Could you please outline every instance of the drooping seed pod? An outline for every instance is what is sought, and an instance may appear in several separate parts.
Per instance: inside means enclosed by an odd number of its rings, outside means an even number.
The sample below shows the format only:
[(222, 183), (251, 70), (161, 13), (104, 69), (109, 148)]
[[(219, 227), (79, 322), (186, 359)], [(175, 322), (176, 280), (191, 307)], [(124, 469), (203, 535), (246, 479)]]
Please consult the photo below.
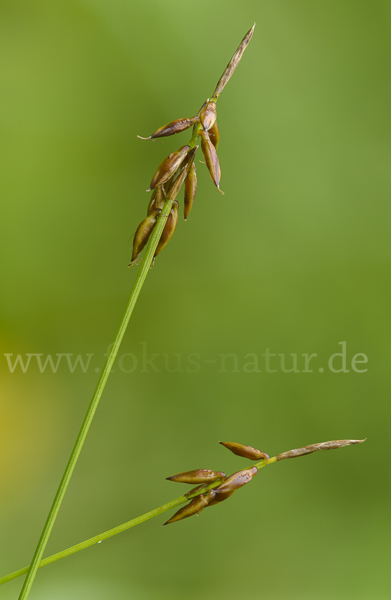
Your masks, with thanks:
[(192, 208), (197, 189), (197, 182), (196, 167), (194, 161), (191, 165), (188, 173), (185, 180), (184, 206), (184, 219), (186, 220)]
[(205, 104), (201, 110), (200, 115), (200, 120), (203, 127), (205, 131), (208, 131), (214, 124), (216, 120), (216, 104), (213, 100)]
[(133, 243), (133, 249), (131, 262), (128, 266), (132, 266), (139, 255), (147, 243), (150, 236), (155, 225), (156, 225), (157, 219), (161, 211), (159, 210), (155, 210), (145, 218), (140, 224), (134, 236)]
[(223, 481), (223, 483), (215, 489), (216, 493), (220, 493), (233, 492), (249, 482), (257, 474), (258, 470), (255, 466), (248, 469), (236, 472)]
[(189, 128), (196, 123), (199, 122), (199, 118), (200, 117), (196, 116), (191, 118), (184, 118), (175, 120), (163, 126), (158, 129), (150, 136), (145, 138), (140, 136), (136, 136), (140, 139), (146, 140), (169, 136), (179, 133)]
[(165, 194), (163, 188), (163, 186), (158, 186), (158, 187), (154, 189), (148, 206), (147, 213), (148, 215), (152, 214), (155, 210), (159, 209), (160, 210), (163, 208), (165, 200)]
[(214, 490), (210, 490), (207, 494), (202, 494), (194, 498), (189, 504), (182, 508), (177, 511), (163, 526), (167, 525), (172, 523), (194, 515), (195, 514), (199, 514), (208, 504), (214, 497), (215, 493)]
[(191, 148), (187, 145), (185, 145), (178, 150), (170, 154), (161, 164), (158, 168), (153, 177), (151, 181), (150, 187), (147, 191), (151, 190), (167, 181), (174, 173), (183, 161)]
[(286, 459), (293, 458), (301, 456), (315, 452), (319, 450), (330, 450), (352, 445), (356, 444), (360, 444), (366, 441), (366, 438), (361, 440), (336, 440), (320, 443), (310, 445), (279, 454), (277, 457), (278, 461)]
[(201, 148), (204, 155), (207, 166), (213, 181), (221, 193), (221, 191), (219, 187), (220, 183), (221, 173), (219, 162), (216, 150), (209, 137), (208, 132), (204, 131), (200, 131), (201, 139)]
[(177, 225), (178, 219), (178, 202), (174, 201), (173, 205), (167, 218), (167, 220), (160, 238), (159, 242), (155, 251), (154, 258), (158, 255), (167, 244), (170, 240), (174, 233)]
[(253, 460), (258, 460), (262, 459), (266, 460), (269, 459), (269, 455), (254, 448), (250, 446), (243, 445), (238, 443), (230, 442), (226, 443), (220, 441), (219, 443), (228, 449), (236, 455)]
[(210, 139), (216, 150), (218, 146), (220, 137), (219, 128), (217, 122), (217, 120), (211, 128), (210, 128), (208, 132)]
[(199, 469), (193, 471), (183, 472), (165, 479), (176, 482), (184, 483), (188, 483), (193, 485), (198, 484), (211, 483), (221, 478), (224, 479), (226, 478), (226, 474), (222, 472), (217, 472), (211, 470)]

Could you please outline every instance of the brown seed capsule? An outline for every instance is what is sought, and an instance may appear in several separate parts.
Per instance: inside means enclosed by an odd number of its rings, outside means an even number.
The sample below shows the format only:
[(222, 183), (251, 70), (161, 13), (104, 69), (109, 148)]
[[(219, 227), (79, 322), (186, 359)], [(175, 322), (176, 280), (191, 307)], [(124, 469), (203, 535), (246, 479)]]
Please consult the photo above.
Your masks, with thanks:
[(219, 132), (219, 128), (216, 120), (213, 126), (209, 129), (208, 133), (211, 141), (215, 148), (217, 151), (217, 149), (219, 142), (220, 135)]
[(251, 467), (251, 468), (237, 472), (225, 479), (222, 484), (215, 489), (216, 493), (220, 493), (233, 492), (241, 487), (250, 481), (257, 474), (258, 470), (255, 466)]
[(266, 460), (269, 459), (269, 455), (250, 446), (243, 445), (238, 443), (231, 442), (227, 443), (219, 441), (219, 443), (228, 449), (236, 455), (247, 458), (251, 460), (258, 460), (262, 459)]
[(173, 121), (161, 127), (152, 134), (151, 136), (144, 138), (140, 136), (136, 136), (140, 139), (146, 140), (169, 136), (179, 133), (191, 127), (191, 126), (199, 121), (199, 117), (197, 115), (196, 117), (179, 119)]
[(213, 181), (220, 192), (219, 184), (220, 185), (221, 172), (218, 158), (216, 150), (210, 139), (209, 134), (205, 131), (200, 131), (201, 139), (201, 148), (205, 158), (207, 166)]
[(175, 231), (177, 225), (178, 219), (178, 202), (174, 201), (173, 205), (167, 218), (167, 220), (160, 238), (159, 242), (155, 251), (154, 258), (156, 257), (167, 244), (170, 240)]
[(198, 484), (211, 483), (215, 481), (220, 478), (225, 479), (226, 475), (222, 472), (217, 472), (210, 470), (199, 469), (186, 472), (182, 472), (174, 476), (165, 479), (176, 482), (187, 483), (194, 485), (194, 484)]
[(158, 186), (158, 187), (154, 189), (148, 206), (147, 213), (148, 215), (152, 214), (155, 210), (159, 209), (160, 210), (163, 208), (165, 200), (165, 194), (163, 188), (163, 186)]
[(205, 103), (205, 106), (201, 109), (200, 116), (200, 120), (203, 127), (205, 131), (208, 131), (214, 124), (216, 120), (216, 103), (213, 101)]
[(208, 504), (213, 498), (215, 493), (214, 490), (210, 490), (207, 494), (200, 495), (194, 498), (189, 504), (182, 508), (177, 511), (163, 526), (167, 525), (172, 523), (194, 515), (195, 514), (199, 514)]
[(161, 164), (158, 168), (153, 177), (150, 186), (149, 191), (162, 184), (168, 180), (178, 168), (185, 158), (190, 149), (189, 145), (185, 145), (178, 150), (170, 154)]
[(279, 454), (277, 457), (278, 461), (286, 459), (293, 458), (301, 456), (315, 452), (319, 450), (327, 450), (336, 449), (347, 446), (362, 443), (366, 441), (366, 438), (361, 440), (336, 440), (320, 443), (310, 445)]
[(185, 182), (184, 205), (184, 219), (186, 220), (192, 208), (197, 188), (197, 182), (196, 167), (194, 162), (190, 165), (190, 169), (186, 177)]
[(161, 211), (159, 210), (155, 210), (144, 219), (141, 223), (136, 231), (133, 242), (133, 250), (131, 262), (128, 266), (131, 266), (137, 258), (147, 243), (150, 236), (155, 225), (156, 225), (157, 219)]

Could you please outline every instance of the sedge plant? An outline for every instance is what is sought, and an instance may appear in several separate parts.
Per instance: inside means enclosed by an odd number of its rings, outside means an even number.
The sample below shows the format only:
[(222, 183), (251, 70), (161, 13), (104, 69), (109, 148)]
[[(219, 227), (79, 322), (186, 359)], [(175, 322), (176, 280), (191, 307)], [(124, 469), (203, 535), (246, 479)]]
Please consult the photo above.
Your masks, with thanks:
[(146, 277), (154, 260), (171, 238), (178, 222), (178, 194), (183, 185), (185, 189), (184, 208), (184, 217), (187, 218), (192, 207), (197, 187), (197, 182), (194, 158), (198, 148), (197, 141), (201, 139), (201, 148), (212, 179), (219, 191), (221, 172), (217, 152), (219, 133), (216, 118), (216, 104), (221, 93), (237, 67), (253, 35), (255, 24), (244, 37), (218, 82), (212, 97), (204, 103), (196, 116), (188, 119), (178, 119), (162, 127), (146, 139), (155, 139), (178, 133), (193, 126), (192, 136), (189, 143), (167, 157), (158, 168), (153, 177), (148, 191), (153, 191), (147, 210), (147, 217), (139, 226), (134, 236), (132, 260), (129, 266), (137, 263), (141, 253), (146, 245), (144, 257), (117, 332), (86, 413), (41, 534), (19, 596), (19, 600), (27, 599), (60, 508), (89, 430), (133, 311)]
[(220, 135), (217, 123), (216, 103), (239, 63), (254, 33), (255, 24), (246, 34), (219, 80), (211, 98), (205, 101), (194, 117), (177, 119), (158, 129), (146, 139), (151, 140), (171, 136), (192, 128), (192, 134), (189, 142), (165, 158), (152, 177), (148, 192), (152, 192), (147, 211), (147, 215), (135, 232), (130, 266), (140, 263), (140, 254), (145, 249), (144, 256), (126, 308), (63, 475), (30, 565), (0, 579), (0, 585), (27, 573), (18, 600), (27, 599), (38, 569), (103, 541), (158, 515), (184, 504), (164, 525), (168, 525), (201, 512), (204, 508), (216, 505), (227, 499), (252, 480), (259, 470), (266, 466), (285, 459), (312, 453), (318, 450), (334, 449), (360, 443), (365, 440), (340, 440), (307, 446), (271, 457), (253, 447), (233, 442), (219, 442), (239, 457), (257, 461), (254, 466), (238, 471), (227, 477), (224, 472), (201, 469), (185, 472), (166, 478), (171, 481), (198, 485), (189, 492), (147, 513), (46, 558), (42, 558), (59, 510), (115, 360), (134, 308), (147, 275), (156, 257), (168, 243), (175, 231), (179, 218), (179, 193), (184, 187), (183, 214), (186, 221), (192, 208), (197, 189), (197, 180), (195, 160), (196, 153), (200, 145), (211, 179), (219, 192), (223, 193), (220, 188), (221, 171), (217, 151)]

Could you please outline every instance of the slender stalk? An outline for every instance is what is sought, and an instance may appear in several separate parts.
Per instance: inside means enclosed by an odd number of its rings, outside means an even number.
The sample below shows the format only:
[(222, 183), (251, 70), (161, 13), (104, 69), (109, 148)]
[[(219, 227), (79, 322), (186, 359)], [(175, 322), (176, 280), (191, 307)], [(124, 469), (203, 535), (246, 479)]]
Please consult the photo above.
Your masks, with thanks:
[[(223, 479), (219, 479), (203, 487), (199, 487), (191, 493), (182, 496), (153, 510), (125, 523), (82, 542), (47, 558), (39, 562), (37, 568), (41, 567), (66, 557), (79, 551), (101, 542), (130, 528), (165, 512), (187, 502), (191, 499), (213, 488), (219, 487)], [(290, 458), (294, 458), (313, 453), (320, 450), (329, 450), (336, 449), (365, 442), (367, 438), (359, 440), (348, 439), (342, 440), (336, 440), (313, 444), (286, 452), (278, 454), (278, 455), (265, 460), (263, 459), (254, 465), (258, 470), (268, 465)], [(25, 567), (6, 576), (0, 579), (0, 585), (12, 580), (28, 572), (30, 567)]]
[(134, 308), (142, 287), (150, 268), (154, 254), (173, 203), (171, 199), (167, 199), (153, 231), (146, 250), (145, 256), (134, 285), (118, 330), (86, 414), (56, 494), (29, 568), (24, 570), (23, 573), (28, 572), (18, 600), (23, 600), (27, 598), (38, 568), (42, 565), (41, 559), (72, 475), (100, 400)]
[[(133, 288), (116, 336), (111, 348), (74, 446), (56, 494), (30, 565), (18, 600), (26, 600), (39, 567), (42, 563), (42, 557), (56, 519), (59, 510), (84, 443), (117, 354), (135, 305), (152, 262), (153, 257), (175, 198), (173, 191), (171, 189), (172, 199), (167, 198), (162, 211), (158, 218), (148, 243), (143, 263)], [(227, 67), (216, 88), (213, 98), (216, 102), (218, 97), (235, 70), (252, 36), (255, 24), (246, 35)], [(195, 147), (198, 134), (202, 125), (198, 123), (195, 127), (189, 144), (191, 148)], [(179, 187), (183, 182), (185, 171), (180, 182), (181, 174), (177, 178)]]
[[(209, 484), (203, 489), (190, 496), (181, 496), (153, 510), (102, 533), (95, 536), (55, 554), (50, 556), (39, 562), (38, 568), (45, 566), (103, 541), (159, 515), (167, 511), (187, 502), (192, 498), (208, 490), (220, 486), (221, 480)], [(29, 569), (29, 567), (25, 567), (6, 576), (0, 579), (0, 585), (4, 584), (25, 574)], [(278, 461), (276, 456), (265, 461), (263, 460), (255, 465), (258, 469)]]

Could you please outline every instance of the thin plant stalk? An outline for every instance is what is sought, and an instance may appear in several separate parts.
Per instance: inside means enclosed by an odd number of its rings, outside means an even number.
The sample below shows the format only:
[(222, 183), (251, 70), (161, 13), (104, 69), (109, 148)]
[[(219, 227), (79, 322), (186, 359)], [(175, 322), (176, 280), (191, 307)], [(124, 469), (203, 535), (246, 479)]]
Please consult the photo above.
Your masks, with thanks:
[(135, 282), (118, 330), (92, 398), (59, 486), (44, 527), (20, 594), (19, 600), (27, 598), (37, 571), (41, 563), (42, 556), (46, 546), (72, 475), (96, 411), (129, 322), (139, 295), (151, 265), (155, 251), (162, 233), (166, 221), (174, 201), (167, 199), (148, 243), (144, 259)]
[[(187, 502), (193, 498), (214, 488), (218, 488), (224, 481), (228, 481), (230, 478), (223, 480), (221, 478), (204, 486), (199, 486), (188, 493), (177, 498), (153, 510), (113, 528), (46, 558), (38, 563), (37, 568), (45, 566), (103, 541), (159, 515), (169, 510)], [(336, 449), (365, 442), (367, 438), (359, 440), (347, 439), (318, 443), (281, 453), (276, 456), (261, 460), (253, 466), (259, 470), (268, 465), (288, 459), (295, 458), (316, 452), (322, 450), (329, 450)], [(0, 585), (4, 584), (23, 575), (29, 571), (30, 567), (26, 567), (0, 578)]]
[[(183, 495), (153, 510), (113, 528), (46, 558), (39, 563), (37, 568), (40, 568), (92, 546), (127, 530), (148, 520), (160, 515), (167, 511), (187, 502), (192, 498), (208, 490), (217, 487), (222, 481), (217, 481), (210, 484), (195, 494), (187, 496)], [(6, 576), (0, 579), (0, 585), (4, 584), (25, 574), (29, 569), (29, 567), (25, 567)], [(264, 461), (264, 460), (255, 465), (258, 469), (278, 461), (276, 456)]]
[[(19, 596), (19, 600), (26, 600), (28, 596), (38, 569), (42, 563), (42, 557), (48, 541), (63, 499), (89, 430), (123, 338), (140, 292), (153, 260), (154, 255), (174, 201), (168, 197), (158, 218), (147, 245), (145, 256), (131, 293), (127, 306), (97, 385), (60, 483), (51, 507), (32, 560)], [(246, 35), (224, 73), (229, 72), (225, 79), (223, 75), (214, 94), (214, 101), (216, 101), (223, 88), (231, 77), (239, 62), (241, 57), (251, 38), (254, 30), (255, 24)], [(199, 122), (195, 127), (189, 144), (190, 148), (194, 148), (201, 126)]]

